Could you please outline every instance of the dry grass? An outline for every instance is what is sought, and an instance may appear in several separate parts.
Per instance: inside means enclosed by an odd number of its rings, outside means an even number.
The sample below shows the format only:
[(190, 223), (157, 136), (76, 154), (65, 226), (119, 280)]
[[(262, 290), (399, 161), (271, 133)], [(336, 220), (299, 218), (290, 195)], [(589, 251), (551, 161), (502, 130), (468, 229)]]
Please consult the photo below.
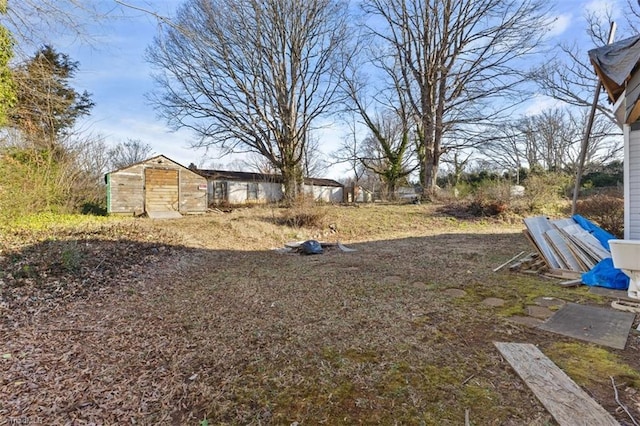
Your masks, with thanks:
[[(327, 207), (322, 227), (302, 228), (277, 225), (278, 208), (237, 209), (230, 213), (155, 222), (145, 220), (117, 223), (116, 229), (136, 228), (128, 234), (126, 248), (107, 245), (110, 226), (84, 227), (90, 246), (125, 250), (131, 257), (149, 250), (149, 236), (169, 254), (138, 258), (135, 277), (127, 273), (101, 282), (100, 291), (88, 291), (60, 301), (44, 315), (32, 303), (29, 314), (12, 313), (11, 319), (0, 324), (0, 420), (0, 425), (19, 419), (48, 424), (197, 424), (206, 417), (210, 424), (462, 424), (467, 408), (473, 424), (489, 425), (554, 424), (549, 415), (492, 346), (492, 341), (519, 341), (537, 343), (543, 350), (567, 339), (510, 322), (504, 312), (517, 309), (542, 294), (579, 302), (594, 301), (584, 289), (564, 289), (537, 277), (491, 272), (493, 268), (529, 246), (521, 233), (522, 225), (486, 220), (460, 220), (436, 214), (433, 206), (405, 206)], [(330, 241), (339, 240), (359, 251), (349, 254), (330, 249), (322, 256), (285, 255), (270, 250), (288, 241), (309, 238)], [(82, 244), (69, 247), (78, 237), (65, 239), (64, 247), (77, 249), (64, 273), (72, 277), (82, 276), (87, 257)], [(3, 248), (1, 265), (8, 265), (12, 258), (38, 249), (46, 235), (29, 235), (30, 244)], [(612, 414), (616, 407), (611, 390), (595, 379), (587, 388)], [(638, 338), (633, 336), (626, 351), (616, 351), (619, 359), (637, 369)], [(507, 305), (492, 309), (480, 302), (487, 297), (503, 297)], [(466, 296), (456, 299), (444, 290), (454, 288), (466, 290)], [(93, 265), (91, 273), (98, 273), (103, 266)]]

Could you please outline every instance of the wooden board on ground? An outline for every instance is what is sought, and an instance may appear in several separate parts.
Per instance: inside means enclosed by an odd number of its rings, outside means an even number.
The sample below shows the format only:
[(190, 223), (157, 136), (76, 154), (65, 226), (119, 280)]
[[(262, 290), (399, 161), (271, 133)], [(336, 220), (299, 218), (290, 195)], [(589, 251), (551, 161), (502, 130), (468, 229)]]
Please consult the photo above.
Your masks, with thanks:
[(581, 278), (582, 273), (580, 272), (568, 270), (560, 269), (548, 269), (550, 270), (547, 272), (547, 276), (548, 275), (555, 278), (566, 279), (577, 279)]
[(560, 426), (567, 425), (620, 425), (617, 421), (536, 347), (532, 344), (494, 342), (495, 346), (554, 418)]

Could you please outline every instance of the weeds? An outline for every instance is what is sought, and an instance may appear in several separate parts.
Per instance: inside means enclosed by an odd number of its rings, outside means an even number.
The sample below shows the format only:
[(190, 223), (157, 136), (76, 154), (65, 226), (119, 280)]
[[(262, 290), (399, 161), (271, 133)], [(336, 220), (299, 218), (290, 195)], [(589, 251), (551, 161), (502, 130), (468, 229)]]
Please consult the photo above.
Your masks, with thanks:
[(621, 239), (624, 234), (624, 200), (620, 193), (610, 192), (610, 193), (598, 194), (592, 196), (584, 200), (580, 200), (577, 205), (577, 212), (596, 223), (601, 227)]
[(283, 211), (281, 216), (277, 221), (278, 224), (295, 228), (320, 228), (324, 226), (327, 213), (326, 208), (315, 203), (311, 200), (300, 200), (291, 207), (287, 208)]
[(66, 243), (62, 249), (61, 254), (61, 262), (62, 266), (66, 271), (70, 272), (74, 272), (78, 270), (81, 264), (82, 258), (82, 254), (78, 246), (77, 241), (71, 241)]

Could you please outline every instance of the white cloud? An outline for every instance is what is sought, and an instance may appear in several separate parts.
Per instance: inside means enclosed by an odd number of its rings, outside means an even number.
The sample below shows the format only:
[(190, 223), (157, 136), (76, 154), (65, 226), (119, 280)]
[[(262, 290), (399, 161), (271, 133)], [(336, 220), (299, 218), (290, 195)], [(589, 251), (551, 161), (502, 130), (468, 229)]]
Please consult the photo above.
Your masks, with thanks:
[(538, 114), (545, 110), (546, 110), (558, 107), (561, 103), (555, 99), (545, 95), (535, 95), (531, 101), (525, 108), (523, 112), (524, 116), (530, 116)]
[(553, 17), (553, 21), (551, 25), (550, 29), (547, 34), (547, 37), (550, 38), (558, 36), (564, 33), (570, 26), (573, 20), (573, 14), (560, 14), (560, 15)]
[(608, 13), (612, 13), (612, 18), (617, 20), (620, 16), (620, 12), (626, 8), (621, 5), (619, 1), (607, 0), (591, 0), (584, 4), (585, 13), (588, 14), (594, 14), (594, 15), (602, 18), (606, 18)]

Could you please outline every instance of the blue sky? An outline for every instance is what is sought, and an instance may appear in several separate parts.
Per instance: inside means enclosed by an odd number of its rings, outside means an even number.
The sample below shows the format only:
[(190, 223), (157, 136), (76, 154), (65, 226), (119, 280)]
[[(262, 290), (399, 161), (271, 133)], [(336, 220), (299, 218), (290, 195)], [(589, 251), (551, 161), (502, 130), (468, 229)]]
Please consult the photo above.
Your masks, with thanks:
[[(163, 154), (186, 166), (191, 162), (210, 168), (213, 162), (218, 167), (231, 163), (233, 158), (218, 159), (215, 152), (210, 152), (207, 160), (204, 151), (188, 148), (192, 135), (187, 131), (172, 132), (161, 119), (157, 118), (156, 113), (145, 97), (153, 88), (150, 65), (144, 61), (144, 52), (158, 30), (158, 24), (155, 18), (148, 14), (119, 6), (112, 0), (100, 0), (101, 5), (115, 8), (112, 13), (118, 17), (90, 27), (95, 42), (90, 44), (74, 38), (59, 37), (51, 42), (58, 50), (68, 54), (80, 64), (74, 84), (78, 89), (90, 92), (96, 104), (92, 114), (82, 127), (103, 136), (110, 145), (122, 142), (129, 138), (141, 140), (151, 146), (156, 154)], [(557, 14), (555, 28), (548, 34), (552, 41), (561, 40), (571, 41), (581, 38), (585, 33), (584, 15), (587, 10), (601, 10), (606, 3), (625, 5), (624, 0), (613, 1), (593, 0), (586, 1), (576, 0), (565, 1), (557, 0), (556, 10)], [(128, 3), (153, 10), (163, 15), (169, 15), (181, 4), (183, 0), (129, 0)], [(344, 136), (342, 127), (329, 124), (320, 138), (327, 154), (336, 148)], [(546, 107), (553, 106), (554, 102), (543, 97), (533, 98), (526, 108), (527, 113), (536, 113)], [(328, 169), (326, 177), (337, 178), (345, 177), (346, 172), (342, 167)]]

